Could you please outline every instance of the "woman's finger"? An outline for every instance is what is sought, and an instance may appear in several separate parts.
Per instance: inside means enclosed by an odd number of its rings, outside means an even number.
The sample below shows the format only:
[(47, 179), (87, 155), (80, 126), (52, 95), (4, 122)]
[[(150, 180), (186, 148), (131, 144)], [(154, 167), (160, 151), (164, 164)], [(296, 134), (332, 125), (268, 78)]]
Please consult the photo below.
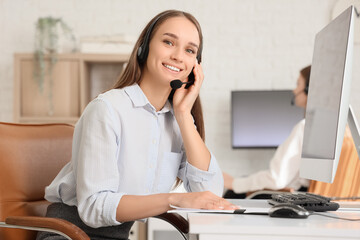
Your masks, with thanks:
[(204, 75), (202, 67), (200, 64), (197, 65), (198, 67), (199, 79), (200, 77), (201, 83), (202, 83), (204, 79)]

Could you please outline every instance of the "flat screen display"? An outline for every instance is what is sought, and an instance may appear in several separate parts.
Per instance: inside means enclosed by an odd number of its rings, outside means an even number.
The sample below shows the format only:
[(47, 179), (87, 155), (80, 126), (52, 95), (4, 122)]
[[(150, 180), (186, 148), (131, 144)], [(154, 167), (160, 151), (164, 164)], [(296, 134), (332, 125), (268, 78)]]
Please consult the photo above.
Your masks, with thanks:
[(291, 104), (293, 94), (291, 90), (276, 90), (260, 91), (232, 91), (231, 96), (232, 134), (232, 148), (274, 148), (279, 146), (290, 134), (292, 129), (300, 120), (304, 118), (304, 109)]
[(351, 6), (342, 13), (316, 34), (314, 48), (310, 79), (309, 93), (307, 101), (306, 118), (304, 133), (301, 164), (300, 167), (300, 177), (309, 179), (331, 183), (334, 179), (342, 150), (342, 145), (344, 137), (348, 116), (351, 88), (352, 68), (354, 49), (354, 31), (359, 31), (354, 26), (354, 20), (355, 14), (354, 7)]

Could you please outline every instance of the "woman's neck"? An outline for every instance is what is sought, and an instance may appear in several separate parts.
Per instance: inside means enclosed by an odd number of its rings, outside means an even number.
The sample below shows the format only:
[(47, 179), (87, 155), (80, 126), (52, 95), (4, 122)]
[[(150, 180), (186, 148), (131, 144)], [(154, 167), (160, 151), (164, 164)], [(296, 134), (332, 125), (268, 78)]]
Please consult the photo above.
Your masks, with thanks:
[(166, 102), (171, 91), (170, 85), (166, 87), (155, 83), (155, 82), (144, 79), (142, 79), (139, 84), (140, 87), (144, 93), (151, 104), (155, 107), (156, 111), (160, 111), (164, 106)]

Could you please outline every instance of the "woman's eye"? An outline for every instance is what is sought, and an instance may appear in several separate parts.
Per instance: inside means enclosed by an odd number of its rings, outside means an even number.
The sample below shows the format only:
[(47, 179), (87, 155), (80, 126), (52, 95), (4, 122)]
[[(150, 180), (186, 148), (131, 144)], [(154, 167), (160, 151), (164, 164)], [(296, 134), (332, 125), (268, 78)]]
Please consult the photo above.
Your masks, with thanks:
[(191, 49), (189, 49), (186, 50), (188, 53), (195, 54), (195, 51)]
[(165, 40), (163, 42), (168, 45), (173, 46), (173, 43), (171, 41)]

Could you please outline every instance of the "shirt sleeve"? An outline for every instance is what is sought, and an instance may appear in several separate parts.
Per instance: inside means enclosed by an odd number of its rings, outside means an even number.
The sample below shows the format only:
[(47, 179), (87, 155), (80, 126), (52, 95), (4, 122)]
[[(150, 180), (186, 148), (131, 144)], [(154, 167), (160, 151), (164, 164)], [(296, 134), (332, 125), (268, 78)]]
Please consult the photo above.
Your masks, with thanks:
[(233, 184), (233, 190), (237, 193), (241, 193), (265, 189), (271, 189), (275, 190), (287, 187), (295, 178), (299, 178), (299, 173), (301, 153), (302, 146), (303, 132), (303, 123), (299, 122), (294, 128), (289, 136), (277, 149), (273, 157), (270, 162), (269, 169), (267, 170), (260, 171), (246, 177), (235, 178)]
[(118, 127), (114, 122), (114, 117), (112, 113), (111, 108), (104, 100), (96, 99), (89, 104), (85, 110), (75, 129), (74, 137), (73, 152), (75, 174), (78, 212), (82, 220), (89, 226), (94, 228), (121, 224), (116, 219), (116, 210), (119, 202), (124, 193), (118, 193), (119, 180), (119, 176), (117, 164), (117, 153), (119, 137), (118, 136), (120, 129), (115, 129)]
[[(178, 177), (183, 181), (185, 189), (189, 192), (210, 191), (219, 196), (222, 196), (223, 192), (224, 184), (223, 176), (220, 168), (213, 154), (211, 152), (211, 157), (209, 166), (208, 171), (204, 171), (197, 168), (192, 165), (186, 161), (182, 161), (179, 172)], [(186, 154), (183, 155), (186, 156)]]

